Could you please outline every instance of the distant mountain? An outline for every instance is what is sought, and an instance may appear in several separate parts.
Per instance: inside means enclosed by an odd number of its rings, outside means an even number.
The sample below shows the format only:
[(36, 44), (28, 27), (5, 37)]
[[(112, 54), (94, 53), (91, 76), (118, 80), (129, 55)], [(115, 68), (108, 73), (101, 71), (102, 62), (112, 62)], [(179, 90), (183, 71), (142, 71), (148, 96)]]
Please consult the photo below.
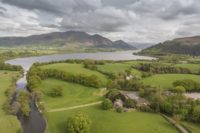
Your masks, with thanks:
[(116, 40), (118, 41), (114, 41), (113, 43), (115, 47), (116, 48), (123, 49), (125, 47), (128, 49), (137, 49), (137, 48), (127, 43), (122, 40)]
[(184, 54), (188, 55), (199, 56), (200, 54), (200, 36), (193, 36), (195, 37), (190, 37), (178, 38), (170, 41), (166, 41), (162, 43), (160, 43), (149, 48), (145, 49), (140, 52), (140, 54), (156, 55), (171, 54)]
[(129, 44), (137, 48), (138, 49), (144, 49), (149, 47), (153, 45), (152, 43), (148, 43), (134, 42), (129, 42)]
[(93, 35), (88, 34), (88, 33), (77, 31), (68, 31), (66, 32), (57, 32), (45, 34), (28, 36), (29, 37), (1, 37), (0, 40), (0, 46), (7, 47), (54, 47), (66, 49), (77, 48), (105, 48), (124, 49), (134, 49), (136, 48), (122, 41), (118, 41), (114, 42), (108, 39), (97, 34)]

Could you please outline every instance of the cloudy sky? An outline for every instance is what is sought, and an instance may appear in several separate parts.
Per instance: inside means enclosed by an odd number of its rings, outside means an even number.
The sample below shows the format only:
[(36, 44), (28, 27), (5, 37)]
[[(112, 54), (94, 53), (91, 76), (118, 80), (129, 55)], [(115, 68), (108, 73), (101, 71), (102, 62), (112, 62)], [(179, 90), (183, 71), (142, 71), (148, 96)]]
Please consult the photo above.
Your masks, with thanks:
[(59, 31), (66, 31), (70, 30), (83, 31), (90, 33), (97, 33), (105, 36), (113, 40), (122, 39), (129, 42), (149, 42), (154, 43), (178, 37), (200, 35), (200, 0), (0, 0), (0, 36), (23, 36)]

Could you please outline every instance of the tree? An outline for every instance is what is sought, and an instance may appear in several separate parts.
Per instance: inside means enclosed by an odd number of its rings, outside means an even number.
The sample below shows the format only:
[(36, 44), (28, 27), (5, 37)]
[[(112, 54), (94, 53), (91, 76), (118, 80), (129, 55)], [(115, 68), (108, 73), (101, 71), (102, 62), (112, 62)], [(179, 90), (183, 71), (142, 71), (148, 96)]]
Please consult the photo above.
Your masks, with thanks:
[(195, 106), (193, 109), (192, 116), (192, 120), (197, 121), (195, 122), (200, 122), (200, 104), (199, 106)]
[(82, 113), (80, 113), (78, 114), (73, 117), (68, 118), (67, 123), (67, 129), (68, 133), (88, 133), (91, 125), (91, 121), (88, 117), (88, 116)]
[(111, 109), (113, 106), (113, 104), (111, 100), (109, 99), (104, 99), (102, 103), (102, 109), (107, 110)]
[(30, 109), (29, 102), (30, 104), (30, 98), (28, 92), (24, 91), (20, 91), (18, 98), (19, 106), (20, 104), (20, 109), (19, 109), (22, 113), (24, 116), (29, 117)]
[(173, 92), (181, 94), (185, 92), (185, 88), (182, 86), (176, 86), (173, 90)]

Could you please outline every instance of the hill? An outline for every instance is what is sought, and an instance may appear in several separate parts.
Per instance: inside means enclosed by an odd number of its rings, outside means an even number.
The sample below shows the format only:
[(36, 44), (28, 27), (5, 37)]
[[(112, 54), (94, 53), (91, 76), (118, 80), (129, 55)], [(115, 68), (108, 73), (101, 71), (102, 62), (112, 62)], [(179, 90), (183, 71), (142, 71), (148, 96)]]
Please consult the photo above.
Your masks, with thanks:
[(88, 33), (77, 31), (68, 31), (66, 32), (57, 32), (45, 34), (28, 36), (29, 37), (1, 37), (0, 40), (0, 47), (53, 47), (65, 49), (80, 48), (105, 48), (124, 49), (134, 49), (136, 48), (122, 41), (118, 41), (114, 42), (104, 37), (97, 34), (93, 35), (88, 34)]
[(166, 41), (153, 46), (148, 48), (141, 51), (140, 54), (154, 55), (158, 55), (175, 54), (182, 54), (195, 56), (199, 56), (200, 54), (200, 36), (193, 36), (195, 37), (190, 37), (178, 38), (170, 41)]

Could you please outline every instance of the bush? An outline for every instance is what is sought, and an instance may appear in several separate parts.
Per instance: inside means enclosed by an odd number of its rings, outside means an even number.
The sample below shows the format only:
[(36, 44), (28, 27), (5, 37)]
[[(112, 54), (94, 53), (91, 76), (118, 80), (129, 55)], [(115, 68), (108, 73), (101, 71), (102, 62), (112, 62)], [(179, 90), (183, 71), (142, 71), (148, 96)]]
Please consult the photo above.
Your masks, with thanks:
[(124, 107), (131, 108), (135, 108), (137, 104), (137, 102), (135, 100), (131, 99), (126, 99), (124, 103)]
[(64, 95), (63, 94), (63, 88), (60, 86), (57, 87), (52, 89), (51, 93), (50, 94), (51, 96), (56, 97)]
[(182, 86), (176, 86), (172, 91), (176, 93), (180, 93), (181, 94), (185, 92), (185, 88)]
[(178, 80), (173, 83), (173, 86), (177, 87), (178, 86), (183, 86), (186, 90), (187, 91), (200, 91), (200, 83), (197, 82), (193, 80), (189, 79), (186, 79), (182, 80)]
[(80, 113), (78, 114), (73, 117), (68, 118), (67, 123), (67, 129), (68, 133), (88, 133), (91, 125), (91, 120), (84, 114)]
[(104, 110), (108, 110), (112, 108), (113, 107), (113, 103), (112, 102), (110, 99), (104, 99), (102, 103), (102, 109)]
[(116, 107), (116, 111), (119, 113), (122, 113), (123, 112), (123, 108), (122, 107), (118, 107), (117, 109)]

